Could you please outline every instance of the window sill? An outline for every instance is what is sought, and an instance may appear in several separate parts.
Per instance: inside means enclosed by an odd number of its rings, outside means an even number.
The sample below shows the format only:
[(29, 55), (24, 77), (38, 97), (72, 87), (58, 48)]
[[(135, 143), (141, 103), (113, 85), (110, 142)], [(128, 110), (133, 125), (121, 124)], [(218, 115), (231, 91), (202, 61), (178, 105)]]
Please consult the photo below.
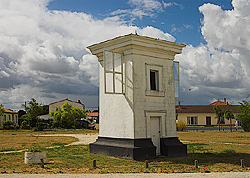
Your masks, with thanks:
[(161, 91), (150, 90), (146, 90), (146, 96), (150, 96), (163, 97), (165, 96), (165, 92)]

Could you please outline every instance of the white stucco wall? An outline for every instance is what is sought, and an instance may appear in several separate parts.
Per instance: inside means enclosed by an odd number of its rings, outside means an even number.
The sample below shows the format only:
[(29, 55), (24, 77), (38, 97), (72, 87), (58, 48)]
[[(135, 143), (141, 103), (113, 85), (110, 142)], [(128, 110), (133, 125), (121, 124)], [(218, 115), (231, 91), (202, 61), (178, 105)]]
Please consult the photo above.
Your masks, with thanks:
[[(179, 54), (185, 45), (155, 39), (131, 34), (110, 40), (88, 47), (93, 54), (97, 55), (100, 63), (99, 75), (100, 75), (99, 95), (100, 111), (100, 136), (106, 137), (125, 138), (150, 138), (150, 117), (160, 117), (161, 137), (176, 137), (175, 101), (174, 94), (174, 79), (173, 62), (175, 54)], [(105, 94), (103, 58), (103, 51), (105, 50), (122, 53), (123, 53), (124, 59), (124, 84), (125, 94)], [(159, 69), (160, 79), (160, 85), (159, 86), (160, 92), (149, 90), (148, 76), (147, 72), (151, 67), (155, 69)]]
[[(158, 116), (162, 115), (161, 128), (161, 137), (176, 137), (175, 110), (174, 87), (173, 61), (173, 60), (169, 59), (165, 59), (149, 56), (153, 54), (145, 51), (143, 56), (139, 55), (135, 55), (133, 60), (134, 68), (134, 102), (135, 124), (135, 138), (146, 138), (144, 137), (150, 138), (151, 136), (147, 128), (151, 126), (147, 124), (147, 119), (151, 119), (146, 116), (148, 112), (151, 113), (150, 116)], [(162, 96), (147, 96), (146, 92), (147, 88), (147, 80), (149, 80), (146, 75), (147, 71), (147, 64), (154, 65), (158, 66), (162, 68), (162, 76), (160, 82), (162, 82), (162, 87), (161, 91), (165, 94)]]
[[(103, 61), (100, 61), (99, 70), (100, 83), (99, 88), (100, 119), (99, 135), (104, 137), (127, 138), (134, 138), (134, 118), (133, 111), (131, 107), (133, 104), (133, 93), (132, 68), (132, 64), (129, 56), (124, 57), (126, 66), (124, 67), (126, 75), (125, 82), (127, 84), (125, 88), (125, 95), (121, 94), (105, 94), (104, 83), (104, 72)], [(107, 83), (108, 86), (113, 84)]]

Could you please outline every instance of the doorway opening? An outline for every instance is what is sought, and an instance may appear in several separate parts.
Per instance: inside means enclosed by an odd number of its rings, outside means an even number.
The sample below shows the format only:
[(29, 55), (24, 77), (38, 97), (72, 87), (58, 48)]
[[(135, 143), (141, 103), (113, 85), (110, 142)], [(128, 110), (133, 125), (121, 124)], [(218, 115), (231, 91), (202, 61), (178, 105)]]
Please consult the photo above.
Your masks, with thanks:
[(151, 138), (154, 145), (155, 147), (156, 145), (156, 155), (160, 155), (160, 137), (161, 133), (160, 128), (160, 117), (155, 116), (151, 116), (150, 119), (150, 124)]
[(211, 124), (211, 116), (206, 116), (206, 125), (210, 126)]

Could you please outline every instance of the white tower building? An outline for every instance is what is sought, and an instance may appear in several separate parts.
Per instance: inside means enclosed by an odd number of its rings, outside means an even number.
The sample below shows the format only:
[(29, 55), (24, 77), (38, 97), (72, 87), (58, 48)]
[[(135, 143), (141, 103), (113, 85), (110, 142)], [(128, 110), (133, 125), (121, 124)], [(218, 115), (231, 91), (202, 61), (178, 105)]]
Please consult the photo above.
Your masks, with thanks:
[(154, 158), (158, 155), (165, 155), (169, 157), (179, 157), (186, 156), (187, 152), (187, 147), (178, 140), (176, 130), (175, 101), (175, 95), (179, 95), (179, 82), (178, 63), (173, 62), (175, 55), (181, 53), (182, 49), (185, 45), (167, 41), (133, 34), (122, 36), (96, 44), (92, 45), (88, 47), (94, 55), (98, 56), (99, 64), (99, 95), (100, 121), (99, 136), (95, 143), (90, 144), (90, 152), (98, 154), (138, 160), (142, 160)]

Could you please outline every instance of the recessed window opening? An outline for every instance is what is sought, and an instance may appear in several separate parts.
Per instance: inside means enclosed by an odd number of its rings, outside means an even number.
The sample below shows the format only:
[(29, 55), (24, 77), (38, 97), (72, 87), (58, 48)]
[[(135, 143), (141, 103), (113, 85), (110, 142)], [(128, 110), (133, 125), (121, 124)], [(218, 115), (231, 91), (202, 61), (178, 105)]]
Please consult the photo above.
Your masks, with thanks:
[(150, 90), (154, 90), (159, 91), (159, 78), (158, 80), (159, 75), (157, 70), (150, 70)]
[(108, 51), (104, 51), (104, 71), (105, 89), (105, 93), (108, 94), (123, 94), (123, 73), (122, 54), (114, 52)]
[(197, 116), (193, 117), (189, 117), (188, 115), (187, 120), (187, 125), (198, 125), (198, 117)]
[(179, 62), (174, 61), (173, 63), (174, 71), (174, 77), (175, 91), (175, 98), (180, 98), (180, 86), (179, 71)]

